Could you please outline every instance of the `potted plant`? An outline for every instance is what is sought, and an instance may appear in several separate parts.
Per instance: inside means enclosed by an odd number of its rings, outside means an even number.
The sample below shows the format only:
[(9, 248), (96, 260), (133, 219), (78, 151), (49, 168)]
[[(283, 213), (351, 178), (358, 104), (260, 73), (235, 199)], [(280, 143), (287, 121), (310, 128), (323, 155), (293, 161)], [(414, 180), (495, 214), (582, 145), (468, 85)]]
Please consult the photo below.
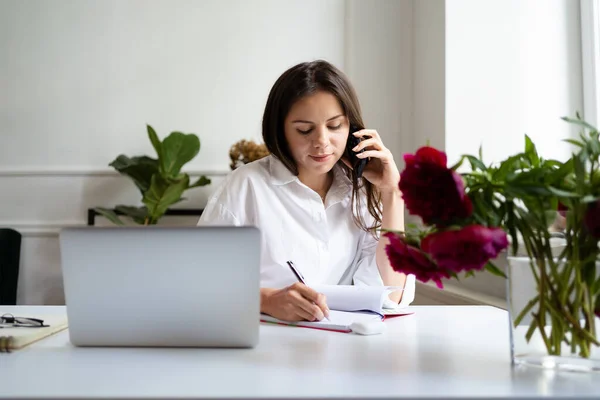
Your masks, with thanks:
[[(578, 149), (567, 161), (546, 160), (539, 155), (533, 142), (526, 135), (524, 151), (509, 157), (497, 165), (485, 165), (481, 152), (478, 156), (464, 155), (455, 165), (448, 167), (445, 153), (430, 147), (422, 147), (414, 154), (405, 154), (406, 167), (401, 174), (399, 186), (408, 211), (422, 218), (423, 226), (409, 226), (405, 232), (385, 232), (391, 243), (385, 248), (395, 271), (414, 274), (422, 282), (433, 281), (442, 289), (442, 278), (458, 278), (459, 274), (470, 275), (483, 270), (506, 276), (493, 262), (500, 252), (508, 251), (508, 308), (511, 325), (511, 352), (513, 364), (524, 364), (572, 370), (600, 371), (600, 339), (598, 335), (600, 312), (600, 143), (598, 130), (578, 117), (576, 119), (562, 118), (583, 128), (579, 140), (566, 139)], [(466, 161), (470, 166), (470, 171), (458, 174), (457, 169)]]
[(117, 213), (125, 215), (129, 217), (138, 224), (153, 225), (163, 216), (170, 206), (183, 200), (182, 195), (186, 190), (210, 184), (210, 179), (205, 176), (201, 176), (193, 183), (188, 174), (181, 172), (182, 167), (196, 156), (200, 149), (200, 139), (194, 134), (186, 134), (179, 132), (171, 132), (162, 142), (152, 127), (147, 125), (148, 136), (157, 154), (157, 158), (142, 156), (129, 157), (121, 154), (109, 164), (121, 174), (131, 178), (141, 193), (143, 206), (116, 205), (115, 210), (99, 207), (94, 210), (114, 223), (120, 225), (125, 225)]
[(234, 170), (240, 166), (257, 160), (265, 157), (269, 155), (269, 152), (265, 144), (259, 144), (251, 140), (247, 140), (243, 139), (233, 144), (230, 149), (229, 153), (230, 161), (231, 159), (230, 166), (231, 170)]

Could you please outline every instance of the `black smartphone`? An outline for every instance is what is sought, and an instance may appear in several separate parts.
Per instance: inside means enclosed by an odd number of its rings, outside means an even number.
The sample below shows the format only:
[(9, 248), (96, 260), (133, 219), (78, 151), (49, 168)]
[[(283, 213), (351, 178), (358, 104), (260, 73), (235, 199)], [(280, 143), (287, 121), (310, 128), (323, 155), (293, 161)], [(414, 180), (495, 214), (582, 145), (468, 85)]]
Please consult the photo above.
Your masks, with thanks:
[(361, 139), (354, 136), (353, 133), (361, 129), (353, 125), (350, 125), (349, 136), (347, 141), (346, 150), (346, 156), (350, 162), (353, 168), (356, 173), (358, 178), (360, 178), (367, 163), (368, 159), (361, 159), (356, 156), (359, 153), (365, 152), (362, 148), (358, 153), (352, 150), (354, 147), (360, 143)]

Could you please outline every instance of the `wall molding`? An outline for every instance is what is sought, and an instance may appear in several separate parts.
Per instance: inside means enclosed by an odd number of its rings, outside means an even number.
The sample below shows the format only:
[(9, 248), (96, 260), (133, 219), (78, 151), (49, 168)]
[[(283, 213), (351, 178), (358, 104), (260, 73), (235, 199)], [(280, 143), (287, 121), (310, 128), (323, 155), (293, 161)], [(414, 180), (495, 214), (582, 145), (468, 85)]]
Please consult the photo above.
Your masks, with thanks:
[(597, 126), (600, 112), (600, 88), (598, 85), (600, 78), (600, 41), (597, 34), (600, 30), (600, 4), (598, 0), (582, 0), (580, 4), (581, 32), (582, 65), (583, 95), (583, 105), (584, 111), (583, 116), (585, 120), (594, 126)]
[(69, 227), (80, 227), (87, 226), (86, 221), (68, 220), (62, 221), (51, 221), (47, 222), (39, 221), (25, 221), (21, 222), (11, 221), (0, 221), (0, 227), (11, 228), (16, 230), (21, 233), (23, 237), (58, 237), (61, 229)]
[[(39, 167), (41, 166), (7, 167), (0, 167), (0, 177), (110, 177), (121, 176), (118, 172), (112, 169), (89, 166), (59, 166)], [(225, 176), (232, 171), (226, 169), (213, 168), (215, 169), (192, 169), (183, 171), (192, 176), (198, 176), (202, 175), (213, 176)]]
[[(486, 305), (495, 307), (506, 310), (507, 308), (507, 303), (506, 299), (500, 298), (486, 294), (482, 292), (456, 286), (451, 283), (444, 282), (444, 289), (439, 289), (434, 283), (426, 283), (416, 282), (416, 293), (426, 301), (432, 303), (442, 305)], [(485, 286), (480, 289), (485, 290)]]
[[(63, 228), (80, 227), (87, 227), (87, 221), (83, 219), (81, 220), (66, 220), (44, 221), (20, 221), (0, 220), (0, 228), (8, 228), (16, 230), (24, 237), (58, 237), (60, 232)], [(189, 216), (172, 216), (167, 215), (163, 216), (163, 221), (171, 218), (192, 218)], [(117, 226), (110, 223), (107, 225), (95, 225), (96, 227), (107, 226)], [(130, 223), (134, 226), (137, 224)], [(194, 216), (194, 218), (199, 218)]]

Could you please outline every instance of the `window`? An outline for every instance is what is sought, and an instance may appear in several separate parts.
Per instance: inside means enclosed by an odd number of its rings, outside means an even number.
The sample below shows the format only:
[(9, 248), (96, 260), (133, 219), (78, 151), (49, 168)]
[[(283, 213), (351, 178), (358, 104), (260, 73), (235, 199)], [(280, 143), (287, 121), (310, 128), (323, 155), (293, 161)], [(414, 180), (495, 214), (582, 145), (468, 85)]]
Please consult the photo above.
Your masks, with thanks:
[(600, 115), (600, 26), (600, 0), (581, 0), (581, 36), (582, 64), (584, 119), (591, 124), (596, 127), (598, 126), (598, 118)]

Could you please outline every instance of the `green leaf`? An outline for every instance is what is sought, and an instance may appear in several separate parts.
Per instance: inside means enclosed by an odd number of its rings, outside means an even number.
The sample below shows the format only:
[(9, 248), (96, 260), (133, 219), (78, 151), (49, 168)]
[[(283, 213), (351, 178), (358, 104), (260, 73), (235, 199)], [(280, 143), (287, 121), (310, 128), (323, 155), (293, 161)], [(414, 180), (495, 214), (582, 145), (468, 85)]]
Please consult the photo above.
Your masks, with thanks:
[(146, 193), (143, 198), (143, 203), (147, 206), (150, 217), (150, 223), (155, 223), (166, 211), (171, 205), (179, 201), (183, 193), (189, 185), (189, 178), (187, 173), (182, 180), (174, 183), (170, 183), (165, 180), (159, 175), (153, 175), (150, 189)]
[(145, 156), (136, 157), (130, 158), (124, 155), (120, 155), (108, 165), (112, 167), (122, 174), (130, 177), (143, 195), (149, 188), (151, 183), (151, 179), (154, 174), (158, 172), (158, 160)]
[(591, 135), (591, 139), (587, 142), (588, 148), (589, 151), (592, 156), (591, 158), (593, 159), (597, 158), (600, 153), (600, 143), (598, 142), (598, 138), (593, 135)]
[(585, 150), (573, 158), (575, 176), (577, 188), (584, 191), (585, 181), (585, 161), (587, 157)]
[(165, 178), (169, 177), (174, 178), (180, 173), (182, 166), (193, 159), (198, 153), (200, 149), (200, 142), (197, 136), (193, 134), (186, 134), (179, 132), (172, 132), (162, 143), (162, 156), (160, 159), (160, 164), (161, 172)]
[(488, 262), (485, 266), (485, 270), (486, 270), (494, 275), (499, 276), (504, 278), (508, 278), (507, 277), (504, 272), (497, 267), (491, 262)]
[(581, 148), (584, 147), (584, 143), (581, 142), (573, 139), (564, 139), (563, 141), (571, 144)]
[(581, 126), (591, 130), (592, 131), (597, 131), (597, 129), (590, 124), (582, 120), (578, 119), (574, 119), (567, 117), (562, 117), (561, 119), (567, 122)]
[(133, 219), (136, 223), (140, 224), (144, 224), (149, 216), (148, 211), (146, 207), (137, 207), (121, 205), (117, 205), (115, 208), (116, 211), (124, 214), (128, 216)]
[(540, 159), (535, 146), (531, 139), (530, 139), (528, 135), (525, 135), (525, 152), (533, 166), (538, 166), (540, 162)]
[(580, 196), (576, 193), (569, 192), (567, 191), (552, 187), (553, 186), (548, 186), (548, 190), (553, 194), (559, 197), (569, 198), (567, 197), (574, 198), (578, 197)]
[(592, 287), (592, 293), (598, 296), (597, 298), (597, 302), (599, 309), (600, 307), (600, 276), (595, 282), (593, 286)]
[(542, 163), (542, 167), (545, 168), (553, 169), (556, 168), (560, 168), (564, 163), (560, 161), (551, 159), (549, 160), (544, 160)]
[(517, 230), (516, 223), (516, 218), (512, 210), (514, 206), (512, 202), (510, 202), (510, 210), (507, 214), (507, 223), (508, 229), (511, 239), (511, 244), (512, 254), (515, 255), (517, 254), (519, 246)]
[(465, 272), (465, 278), (473, 277), (475, 276), (475, 272), (472, 270)]
[(600, 168), (599, 170), (595, 170), (593, 174), (590, 179), (592, 187), (596, 188), (600, 188)]
[(198, 186), (203, 186), (207, 185), (211, 183), (211, 180), (205, 176), (203, 175), (204, 176), (200, 176), (197, 181), (189, 186), (189, 188), (200, 187)]
[(486, 171), (488, 169), (482, 161), (475, 157), (470, 155), (466, 155), (465, 157), (467, 158), (470, 163), (472, 170), (476, 170), (477, 169), (482, 171)]
[(536, 318), (535, 317), (532, 321), (530, 326), (526, 333), (525, 337), (527, 342), (528, 344), (535, 331), (538, 326), (538, 322)]
[(581, 203), (588, 203), (595, 202), (599, 200), (600, 200), (600, 196), (589, 195), (585, 195), (582, 199), (581, 197)]
[(549, 184), (560, 184), (564, 180), (566, 176), (573, 172), (573, 162), (571, 158), (567, 162), (563, 163), (559, 163), (559, 168), (550, 173), (547, 178), (546, 182)]
[(529, 301), (526, 306), (522, 309), (514, 320), (514, 326), (518, 326), (522, 320), (532, 308), (534, 306), (539, 302), (539, 294), (532, 299), (530, 300)]
[(514, 172), (518, 170), (523, 168), (522, 160), (525, 154), (521, 153), (510, 157), (501, 163), (497, 170), (493, 174), (493, 179), (501, 181), (505, 179), (509, 172)]
[(162, 144), (156, 133), (153, 128), (149, 125), (147, 125), (147, 130), (149, 138), (157, 154), (159, 159), (162, 157)]
[(505, 193), (510, 196), (515, 198), (519, 198), (523, 200), (522, 196), (546, 196), (551, 195), (551, 192), (545, 187), (534, 186), (530, 186), (526, 184), (516, 185), (506, 186)]
[(450, 169), (454, 171), (455, 171), (461, 166), (464, 161), (465, 156), (463, 155), (458, 161), (458, 162), (451, 166)]
[(121, 221), (116, 213), (112, 210), (100, 207), (97, 207), (93, 209), (98, 213), (106, 218), (113, 223), (117, 225), (125, 225), (123, 221)]

